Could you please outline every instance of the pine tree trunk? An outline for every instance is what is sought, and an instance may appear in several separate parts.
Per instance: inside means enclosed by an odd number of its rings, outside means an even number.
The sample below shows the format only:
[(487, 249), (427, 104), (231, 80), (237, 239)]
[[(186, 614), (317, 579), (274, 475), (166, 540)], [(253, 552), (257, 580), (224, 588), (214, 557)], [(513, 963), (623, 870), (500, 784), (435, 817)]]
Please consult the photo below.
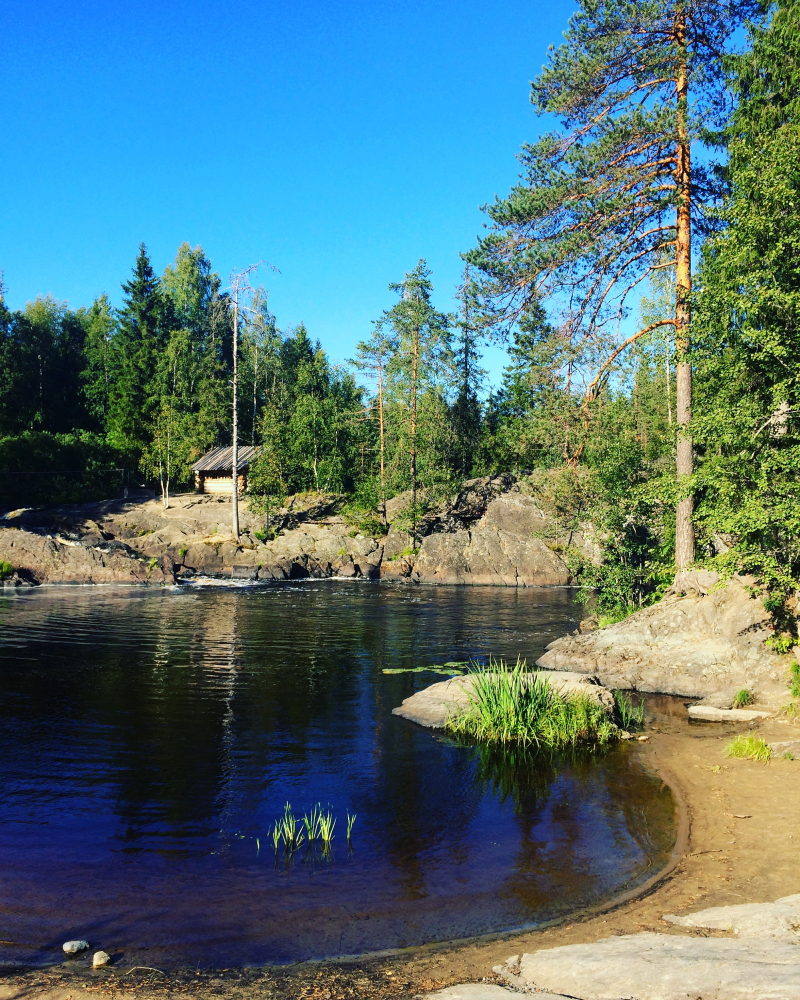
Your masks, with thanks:
[(412, 548), (416, 548), (417, 493), (416, 441), (417, 393), (418, 360), (419, 350), (419, 331), (415, 329), (413, 337), (413, 347), (411, 401), (411, 468), (412, 490)]
[[(676, 380), (677, 470), (678, 482), (691, 476), (693, 471), (693, 451), (688, 429), (691, 418), (692, 396), (692, 372), (688, 355), (690, 343), (691, 243), (691, 187), (690, 148), (687, 129), (688, 95), (686, 12), (681, 4), (676, 21), (676, 40), (680, 59), (677, 81), (677, 108), (678, 140), (676, 179), (679, 194), (676, 231), (676, 342), (677, 364)], [(693, 497), (689, 496), (679, 501), (676, 513), (676, 540), (675, 561), (677, 570), (684, 569), (695, 560), (695, 540), (692, 520), (693, 510)]]
[(234, 292), (233, 341), (233, 403), (232, 426), (232, 530), (234, 539), (239, 540), (238, 495), (238, 421), (237, 417), (238, 399), (238, 286)]

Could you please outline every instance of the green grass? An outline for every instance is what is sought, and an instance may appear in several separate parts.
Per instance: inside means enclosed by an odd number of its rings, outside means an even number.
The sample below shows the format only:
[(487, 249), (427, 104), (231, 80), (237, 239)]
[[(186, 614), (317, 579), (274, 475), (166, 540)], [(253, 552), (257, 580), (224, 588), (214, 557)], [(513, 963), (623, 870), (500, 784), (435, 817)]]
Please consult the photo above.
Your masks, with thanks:
[(11, 576), (14, 572), (14, 567), (9, 562), (5, 561), (0, 561), (0, 580), (4, 579)]
[(794, 698), (800, 697), (800, 663), (793, 663), (791, 667), (790, 680), (790, 686), (789, 688), (791, 696)]
[(771, 758), (771, 750), (766, 741), (761, 736), (740, 734), (725, 748), (726, 756), (734, 758), (766, 761)]
[(613, 692), (617, 714), (621, 727), (625, 730), (630, 732), (644, 729), (644, 703), (643, 698), (637, 706), (626, 692), (619, 690)]
[(748, 705), (752, 704), (754, 700), (752, 693), (747, 689), (742, 689), (737, 691), (733, 700), (733, 708), (737, 709), (746, 707)]
[(481, 742), (530, 744), (555, 749), (586, 744), (604, 744), (615, 738), (618, 730), (603, 708), (588, 696), (563, 697), (554, 690), (543, 672), (529, 672), (525, 661), (519, 661), (511, 668), (503, 661), (490, 660), (489, 665), (472, 673), (473, 687), (468, 710), (464, 714), (447, 720), (446, 729), (453, 734), (472, 737)]

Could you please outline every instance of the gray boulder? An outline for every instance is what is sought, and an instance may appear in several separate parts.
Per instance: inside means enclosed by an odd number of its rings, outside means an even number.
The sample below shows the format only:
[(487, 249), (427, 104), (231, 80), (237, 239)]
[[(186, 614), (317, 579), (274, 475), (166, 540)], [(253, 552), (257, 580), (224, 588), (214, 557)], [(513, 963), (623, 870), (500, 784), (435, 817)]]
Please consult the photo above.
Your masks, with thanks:
[(670, 594), (657, 604), (637, 612), (622, 621), (587, 634), (566, 636), (550, 644), (537, 664), (545, 669), (578, 671), (596, 675), (605, 686), (699, 698), (729, 689), (748, 688), (762, 704), (754, 709), (785, 701), (790, 656), (779, 656), (763, 644), (771, 634), (770, 617), (759, 598), (750, 595), (747, 579), (735, 578), (722, 588)]

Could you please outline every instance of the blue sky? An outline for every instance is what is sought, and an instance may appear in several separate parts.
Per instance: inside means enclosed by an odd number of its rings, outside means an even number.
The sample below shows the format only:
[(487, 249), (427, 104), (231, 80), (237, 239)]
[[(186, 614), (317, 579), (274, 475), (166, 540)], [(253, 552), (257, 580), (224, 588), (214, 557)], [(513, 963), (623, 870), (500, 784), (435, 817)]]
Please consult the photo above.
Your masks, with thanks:
[[(377, 2), (216, 3), (4, 0), (0, 17), (0, 119), (4, 152), (0, 165), (0, 265), (5, 271), (8, 305), (15, 309), (44, 292), (78, 307), (105, 291), (116, 305), (142, 239), (160, 273), (183, 241), (201, 245), (225, 280), (231, 269), (265, 258), (282, 271), (266, 279), (279, 326), (303, 321), (336, 361), (348, 358), (380, 312), (395, 301), (387, 287), (424, 256), (432, 269), (438, 307), (450, 309), (461, 266), (458, 252), (470, 248), (483, 223), (478, 205), (506, 192), (517, 176), (516, 150), (542, 128), (528, 101), (528, 82), (541, 68), (549, 44), (559, 42), (574, 3), (536, 0)], [(493, 348), (486, 359), (495, 380), (503, 363), (501, 353)]]

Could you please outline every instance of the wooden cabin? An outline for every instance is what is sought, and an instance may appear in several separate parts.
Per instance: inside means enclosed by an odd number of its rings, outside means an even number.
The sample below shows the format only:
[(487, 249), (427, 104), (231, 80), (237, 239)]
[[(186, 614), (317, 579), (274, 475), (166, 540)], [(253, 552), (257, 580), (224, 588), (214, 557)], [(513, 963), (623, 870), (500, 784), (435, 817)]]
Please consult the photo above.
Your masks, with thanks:
[[(211, 450), (192, 466), (195, 478), (196, 489), (201, 493), (223, 495), (232, 495), (232, 446), (223, 446)], [(260, 450), (257, 446), (240, 446), (238, 450), (238, 489), (239, 495), (246, 489), (248, 468)]]

